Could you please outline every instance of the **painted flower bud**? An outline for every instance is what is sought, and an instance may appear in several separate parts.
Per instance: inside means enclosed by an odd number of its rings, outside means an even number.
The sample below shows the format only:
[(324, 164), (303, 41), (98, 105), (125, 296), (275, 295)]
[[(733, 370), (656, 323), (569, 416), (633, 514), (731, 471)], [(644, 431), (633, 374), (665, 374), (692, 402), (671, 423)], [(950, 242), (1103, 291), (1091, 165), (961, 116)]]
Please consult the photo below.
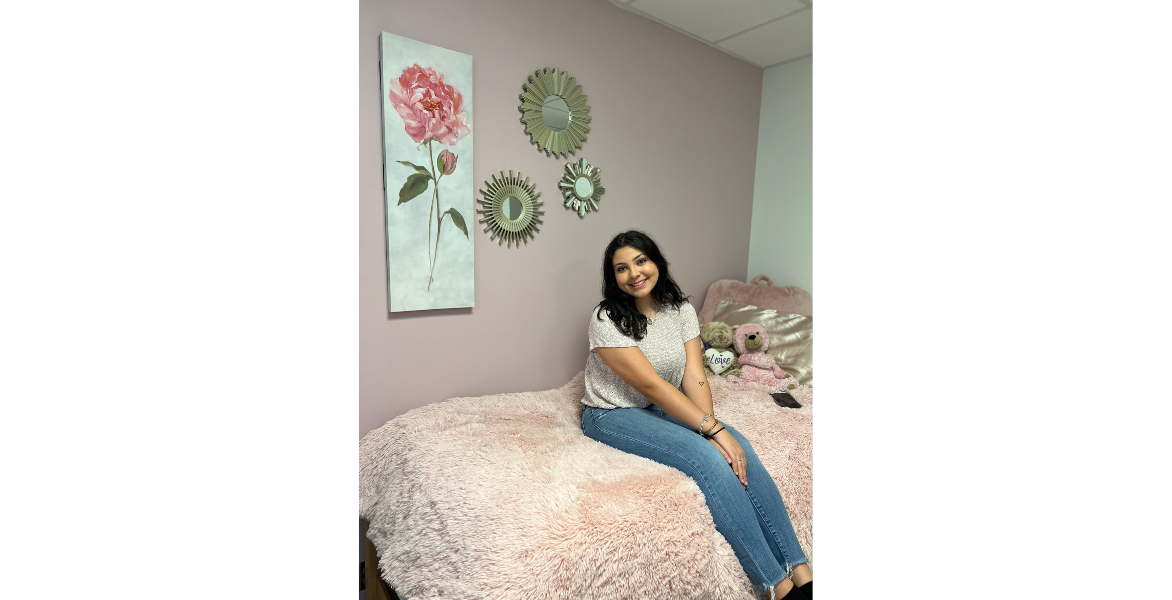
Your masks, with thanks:
[(455, 171), (457, 161), (457, 156), (446, 149), (441, 151), (437, 159), (437, 167), (444, 175), (448, 175)]

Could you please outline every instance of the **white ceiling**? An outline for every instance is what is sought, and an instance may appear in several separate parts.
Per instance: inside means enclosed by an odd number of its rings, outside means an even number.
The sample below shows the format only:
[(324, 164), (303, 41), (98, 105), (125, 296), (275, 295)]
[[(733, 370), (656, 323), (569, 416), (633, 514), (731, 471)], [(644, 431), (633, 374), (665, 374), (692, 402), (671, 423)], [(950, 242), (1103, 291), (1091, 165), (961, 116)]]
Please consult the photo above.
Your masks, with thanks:
[(812, 55), (812, 0), (610, 0), (613, 4), (655, 21), (763, 69)]

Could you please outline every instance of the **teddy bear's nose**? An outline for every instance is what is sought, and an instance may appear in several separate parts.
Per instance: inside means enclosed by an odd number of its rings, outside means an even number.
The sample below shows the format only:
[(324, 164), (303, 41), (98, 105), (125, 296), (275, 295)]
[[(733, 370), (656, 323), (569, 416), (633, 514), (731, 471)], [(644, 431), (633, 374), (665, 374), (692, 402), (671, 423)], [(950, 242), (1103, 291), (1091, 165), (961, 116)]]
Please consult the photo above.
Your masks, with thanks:
[(748, 339), (755, 339), (757, 338), (756, 334), (752, 334), (748, 336)]

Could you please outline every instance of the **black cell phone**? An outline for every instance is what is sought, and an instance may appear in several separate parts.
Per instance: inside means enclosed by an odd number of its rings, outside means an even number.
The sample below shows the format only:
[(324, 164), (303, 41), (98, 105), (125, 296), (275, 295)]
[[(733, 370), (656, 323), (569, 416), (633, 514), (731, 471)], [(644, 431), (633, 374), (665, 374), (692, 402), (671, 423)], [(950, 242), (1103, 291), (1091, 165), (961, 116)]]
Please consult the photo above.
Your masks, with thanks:
[(778, 405), (784, 408), (800, 408), (803, 406), (795, 400), (788, 392), (778, 392), (770, 394)]

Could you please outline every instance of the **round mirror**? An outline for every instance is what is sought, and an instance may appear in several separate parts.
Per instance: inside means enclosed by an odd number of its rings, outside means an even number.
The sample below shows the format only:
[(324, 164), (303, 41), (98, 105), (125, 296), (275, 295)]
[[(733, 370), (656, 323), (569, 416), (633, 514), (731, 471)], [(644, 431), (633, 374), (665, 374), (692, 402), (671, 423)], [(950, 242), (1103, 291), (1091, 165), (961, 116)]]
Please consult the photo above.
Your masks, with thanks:
[(564, 99), (556, 95), (550, 95), (543, 101), (542, 112), (542, 119), (551, 130), (558, 132), (564, 131), (568, 126), (571, 119), (571, 112), (567, 103)]
[(589, 164), (585, 157), (574, 163), (566, 163), (564, 175), (558, 185), (565, 199), (565, 207), (577, 212), (583, 218), (588, 211), (598, 211), (598, 203), (605, 190), (601, 183), (601, 169)]
[(515, 221), (521, 217), (523, 212), (523, 206), (519, 199), (514, 196), (508, 196), (502, 204), (502, 211), (504, 214), (505, 218), (511, 221)]
[(541, 217), (544, 213), (535, 184), (531, 183), (530, 179), (512, 171), (507, 175), (502, 170), (500, 178), (493, 174), (491, 182), (485, 180), (486, 188), (480, 190), (485, 199), (477, 201), (484, 207), (476, 211), (485, 217), (478, 222), (486, 224), (485, 232), (490, 234), (491, 239), (499, 239), (498, 244), (508, 243), (510, 247), (535, 238), (535, 234), (539, 231), (538, 225), (542, 223)]
[(574, 78), (556, 68), (546, 68), (534, 72), (523, 86), (523, 93), (518, 97), (521, 101), (519, 108), (522, 115), (520, 120), (532, 143), (548, 155), (567, 156), (581, 149), (589, 134), (591, 119), (587, 97)]
[(591, 197), (593, 193), (593, 185), (588, 177), (584, 176), (579, 176), (574, 183), (574, 192), (577, 197), (581, 199), (587, 199)]

